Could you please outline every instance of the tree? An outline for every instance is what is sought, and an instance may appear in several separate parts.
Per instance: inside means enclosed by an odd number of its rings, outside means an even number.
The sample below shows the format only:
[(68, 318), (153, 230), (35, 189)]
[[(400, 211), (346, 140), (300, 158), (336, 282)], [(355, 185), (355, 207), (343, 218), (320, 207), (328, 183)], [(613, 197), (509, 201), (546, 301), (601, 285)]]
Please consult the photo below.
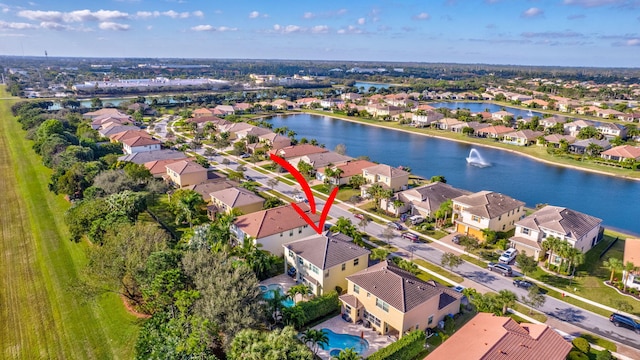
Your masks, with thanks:
[(341, 350), (337, 357), (336, 356), (331, 359), (335, 360), (361, 360), (362, 358), (355, 350), (354, 348), (348, 348)]
[(341, 155), (345, 155), (346, 153), (346, 145), (341, 143), (335, 146), (334, 152), (335, 152)]
[(122, 170), (106, 170), (99, 173), (94, 179), (93, 186), (102, 190), (107, 195), (114, 194), (126, 190), (135, 190), (136, 184), (134, 180)]
[(288, 291), (287, 293), (295, 302), (296, 295), (300, 294), (303, 298), (308, 294), (310, 293), (310, 289), (308, 285), (304, 284), (293, 285)]
[(445, 177), (441, 175), (435, 175), (437, 176), (432, 176), (430, 180), (432, 182), (436, 182), (447, 183), (447, 181)]
[(506, 315), (508, 307), (512, 306), (516, 302), (517, 298), (516, 294), (511, 291), (502, 289), (504, 290), (499, 291), (498, 295), (496, 297), (497, 302), (502, 306), (502, 315)]
[(281, 199), (274, 196), (268, 196), (265, 201), (263, 207), (263, 209), (268, 209), (277, 207), (285, 204)]
[(231, 225), (235, 220), (235, 215), (231, 214), (225, 214), (221, 215), (218, 215), (207, 231), (207, 236), (212, 252), (222, 252), (227, 253), (231, 252), (232, 241), (231, 236)]
[(315, 356), (308, 347), (301, 343), (297, 337), (297, 333), (293, 327), (288, 326), (281, 330), (277, 329), (269, 332), (265, 331), (246, 329), (241, 330), (234, 338), (227, 354), (228, 360), (248, 360), (277, 359), (304, 360), (313, 360)]
[(523, 274), (526, 275), (536, 270), (538, 262), (536, 260), (533, 256), (528, 256), (524, 250), (516, 256), (516, 261)]
[(355, 174), (357, 175), (353, 175), (349, 180), (349, 184), (352, 188), (357, 189), (358, 189), (363, 185), (367, 182), (366, 181), (365, 179), (362, 175), (358, 174)]
[(466, 236), (461, 236), (460, 240), (459, 241), (460, 245), (465, 249), (465, 251), (469, 253), (478, 248), (479, 248), (480, 244), (478, 239), (472, 236), (464, 235)]
[(627, 286), (627, 280), (632, 271), (633, 271), (637, 268), (636, 267), (633, 263), (628, 261), (624, 264), (623, 271), (623, 280), (622, 278), (623, 284), (623, 292), (626, 292)]
[(454, 268), (456, 268), (464, 263), (464, 260), (460, 257), (450, 252), (447, 252), (442, 255), (441, 260), (441, 265), (444, 267), (448, 267), (451, 272)]
[(222, 253), (214, 253), (204, 250), (186, 252), (182, 260), (185, 273), (191, 280), (195, 287), (203, 296), (195, 302), (195, 309), (200, 315), (218, 328), (225, 348), (229, 348), (233, 336), (243, 329), (259, 328), (264, 318), (264, 312), (261, 302), (263, 298), (258, 286), (258, 281), (255, 275), (247, 266), (234, 266), (233, 260)]
[(370, 221), (370, 220), (366, 215), (362, 215), (364, 216), (359, 220), (358, 225), (362, 232), (364, 232), (366, 228)]
[(308, 177), (310, 177), (314, 169), (312, 165), (301, 160), (301, 161), (298, 162), (297, 169), (299, 172)]
[(382, 237), (386, 239), (387, 245), (388, 246), (390, 246), (390, 241), (395, 235), (393, 231), (390, 227), (386, 227), (381, 234)]
[(273, 190), (275, 186), (277, 186), (279, 182), (279, 179), (277, 178), (269, 178), (271, 179), (267, 180), (267, 185)]
[(184, 222), (187, 222), (191, 228), (198, 218), (203, 212), (202, 208), (205, 203), (202, 197), (202, 195), (193, 190), (187, 189), (179, 189), (172, 194), (170, 200), (170, 206), (176, 217), (175, 224), (180, 224)]
[[(546, 297), (541, 293), (539, 288), (535, 285), (530, 287), (526, 296), (521, 296), (521, 301), (525, 304), (533, 308), (538, 308), (544, 305), (546, 301)], [(530, 308), (529, 313), (530, 314), (534, 313)]]
[(308, 329), (302, 334), (301, 339), (305, 344), (310, 344), (312, 349), (313, 354), (316, 355), (319, 348), (321, 345), (323, 348), (328, 345), (329, 339), (326, 332), (322, 330), (312, 329)]
[(613, 284), (613, 281), (615, 273), (622, 270), (624, 266), (623, 261), (617, 258), (610, 257), (608, 260), (603, 262), (603, 266), (607, 268), (611, 273), (610, 274), (610, 278), (609, 283)]
[(390, 253), (389, 251), (383, 248), (375, 248), (371, 250), (371, 253), (370, 258), (373, 260), (378, 260), (383, 261), (387, 259)]
[(553, 253), (559, 249), (561, 245), (561, 241), (558, 237), (550, 236), (540, 244), (545, 252), (548, 252), (549, 256), (548, 260), (550, 263), (553, 259)]

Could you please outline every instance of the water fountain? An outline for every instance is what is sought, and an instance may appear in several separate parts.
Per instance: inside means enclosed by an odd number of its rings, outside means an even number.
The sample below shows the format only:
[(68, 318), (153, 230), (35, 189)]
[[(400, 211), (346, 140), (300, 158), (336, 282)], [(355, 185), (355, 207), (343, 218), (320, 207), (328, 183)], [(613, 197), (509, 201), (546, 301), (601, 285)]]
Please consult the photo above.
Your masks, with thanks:
[(480, 167), (486, 167), (492, 165), (484, 159), (481, 155), (477, 149), (473, 148), (470, 151), (469, 155), (466, 159), (466, 160), (468, 164)]
[(528, 117), (533, 117), (534, 115), (532, 111), (530, 109), (527, 114)]

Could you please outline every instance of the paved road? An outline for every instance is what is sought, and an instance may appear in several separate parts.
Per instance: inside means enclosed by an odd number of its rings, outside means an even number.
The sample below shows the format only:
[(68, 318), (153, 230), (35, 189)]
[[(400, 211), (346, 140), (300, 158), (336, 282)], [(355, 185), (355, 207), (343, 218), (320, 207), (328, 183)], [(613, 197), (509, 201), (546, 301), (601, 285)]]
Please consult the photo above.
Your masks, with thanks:
[[(577, 327), (636, 349), (640, 349), (640, 336), (629, 329), (615, 327), (606, 317), (593, 313), (551, 297), (547, 295), (545, 304), (538, 310), (557, 320), (557, 328), (575, 336), (580, 335), (570, 330)], [(478, 285), (497, 292), (503, 289), (511, 290), (519, 296), (526, 296), (526, 290), (514, 287), (511, 279), (464, 261), (454, 272)], [(392, 245), (409, 253), (413, 252), (413, 256), (422, 258), (432, 263), (439, 265), (444, 251), (424, 243), (416, 244), (406, 239), (400, 237), (400, 232), (394, 230), (395, 236), (389, 241)], [(346, 217), (356, 224), (360, 221), (347, 210), (350, 206), (343, 204), (332, 206), (329, 215), (333, 218)], [(269, 188), (266, 183), (272, 176), (254, 170), (247, 166), (246, 175), (263, 185), (265, 190)], [(372, 221), (363, 230), (370, 235), (380, 238), (386, 227)], [(296, 193), (296, 188), (280, 181), (273, 189), (291, 197)], [(216, 167), (236, 169), (238, 164), (233, 157), (228, 157), (231, 162), (228, 166), (222, 164), (223, 158), (220, 154), (209, 159), (219, 163)], [(323, 211), (324, 201), (316, 197), (318, 212)], [(567, 326), (563, 328), (562, 324), (570, 324), (575, 326)], [(204, 149), (199, 149), (197, 153), (203, 153)], [(515, 273), (516, 277), (522, 275)]]

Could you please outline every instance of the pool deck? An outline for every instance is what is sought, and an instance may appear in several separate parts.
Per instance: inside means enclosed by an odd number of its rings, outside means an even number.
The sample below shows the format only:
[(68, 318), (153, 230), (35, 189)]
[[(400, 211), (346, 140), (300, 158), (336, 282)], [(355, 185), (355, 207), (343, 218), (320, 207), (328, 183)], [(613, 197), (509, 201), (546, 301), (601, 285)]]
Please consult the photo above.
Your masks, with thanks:
[(296, 284), (295, 280), (294, 280), (289, 276), (285, 274), (282, 274), (265, 280), (259, 283), (259, 285), (263, 285), (266, 286), (276, 284), (280, 285), (285, 293), (293, 286), (297, 285)]
[[(362, 325), (358, 325), (353, 323), (347, 322), (339, 315), (313, 327), (313, 329), (319, 330), (325, 328), (329, 329), (336, 333), (347, 334), (353, 335), (359, 337), (363, 334), (365, 339), (369, 343), (369, 347), (367, 351), (360, 355), (364, 358), (396, 341), (396, 338), (385, 335), (380, 335), (375, 331), (370, 328), (366, 328)], [(331, 359), (329, 353), (331, 349), (324, 350), (320, 348), (318, 351), (318, 356), (323, 359)]]

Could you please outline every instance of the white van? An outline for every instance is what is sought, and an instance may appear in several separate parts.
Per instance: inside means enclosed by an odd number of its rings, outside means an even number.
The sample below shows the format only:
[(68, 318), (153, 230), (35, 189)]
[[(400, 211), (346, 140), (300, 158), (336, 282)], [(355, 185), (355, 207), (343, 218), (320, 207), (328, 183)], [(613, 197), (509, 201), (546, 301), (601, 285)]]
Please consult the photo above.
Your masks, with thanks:
[(514, 248), (510, 248), (504, 252), (499, 258), (499, 263), (506, 264), (508, 264), (515, 259), (516, 256), (518, 251)]
[(409, 217), (409, 219), (413, 225), (416, 225), (421, 223), (424, 222), (425, 219), (421, 216), (419, 215), (416, 215)]

